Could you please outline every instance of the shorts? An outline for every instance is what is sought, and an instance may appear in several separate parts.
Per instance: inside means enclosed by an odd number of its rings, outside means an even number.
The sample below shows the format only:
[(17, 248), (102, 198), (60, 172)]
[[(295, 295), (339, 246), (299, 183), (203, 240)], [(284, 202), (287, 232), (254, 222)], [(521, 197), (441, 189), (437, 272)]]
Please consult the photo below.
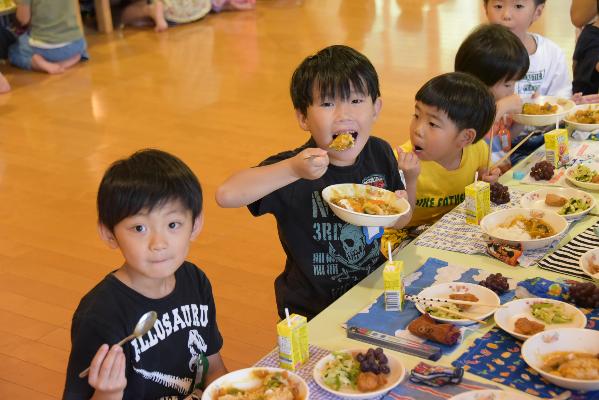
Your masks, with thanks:
[(9, 62), (13, 65), (22, 69), (31, 70), (31, 59), (34, 54), (39, 54), (47, 61), (55, 63), (66, 60), (74, 56), (79, 54), (82, 60), (88, 60), (89, 56), (87, 52), (86, 42), (83, 38), (76, 40), (62, 47), (50, 49), (36, 47), (32, 47), (29, 42), (30, 37), (29, 34), (23, 34), (18, 37), (17, 42), (10, 46), (8, 54)]

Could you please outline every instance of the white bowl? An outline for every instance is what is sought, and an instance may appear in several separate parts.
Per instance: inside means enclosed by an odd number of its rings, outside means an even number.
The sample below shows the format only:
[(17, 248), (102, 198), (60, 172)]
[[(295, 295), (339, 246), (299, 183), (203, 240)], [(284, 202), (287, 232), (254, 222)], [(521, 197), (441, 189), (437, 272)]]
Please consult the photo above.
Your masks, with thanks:
[(294, 373), (281, 368), (267, 367), (253, 367), (234, 371), (220, 377), (211, 383), (204, 391), (201, 400), (213, 400), (217, 398), (218, 393), (221, 388), (226, 388), (233, 387), (242, 390), (248, 390), (256, 387), (261, 384), (261, 379), (254, 376), (254, 371), (263, 370), (270, 372), (279, 372), (288, 374), (289, 380), (299, 385), (299, 390), (302, 400), (308, 400), (310, 397), (309, 387), (303, 378)]
[[(417, 297), (430, 298), (449, 298), (449, 294), (460, 293), (470, 293), (476, 296), (479, 302), (489, 304), (500, 305), (500, 300), (497, 294), (491, 290), (478, 284), (461, 282), (446, 282), (429, 287), (421, 291)], [(495, 308), (486, 306), (472, 306), (468, 309), (460, 312), (461, 314), (478, 319), (483, 320), (491, 315), (495, 312)], [(456, 325), (470, 325), (477, 322), (467, 319), (459, 319), (443, 318), (428, 314), (434, 319), (440, 322), (449, 323)], [(436, 304), (443, 307), (447, 303), (438, 303), (434, 302), (425, 304), (419, 303), (414, 304), (421, 313), (426, 313), (426, 309), (429, 305), (433, 306)]]
[[(313, 376), (316, 383), (324, 390), (336, 396), (347, 399), (360, 400), (378, 397), (386, 393), (396, 386), (404, 379), (405, 373), (405, 369), (401, 362), (388, 351), (385, 351), (388, 361), (388, 365), (390, 369), (390, 373), (386, 376), (387, 382), (383, 387), (371, 392), (360, 392), (357, 390), (349, 389), (335, 390), (327, 386), (322, 379), (323, 372), (327, 363), (334, 359), (333, 353), (322, 358), (315, 366), (313, 372)], [(368, 349), (350, 349), (348, 350), (340, 350), (350, 353), (355, 356), (359, 353), (366, 353)]]
[(593, 278), (599, 281), (599, 272), (593, 273), (589, 268), (591, 261), (595, 265), (599, 265), (599, 247), (588, 251), (582, 255), (579, 261), (579, 265), (582, 271)]
[[(322, 192), (322, 196), (337, 217), (344, 221), (357, 226), (384, 227), (391, 227), (397, 222), (399, 218), (406, 214), (410, 211), (410, 205), (406, 199), (401, 199), (396, 196), (394, 192), (373, 186), (360, 184), (347, 183), (328, 186)], [(382, 200), (395, 207), (401, 210), (401, 213), (389, 215), (373, 215), (361, 213), (349, 210), (332, 203), (331, 198), (340, 196), (348, 196), (352, 197), (357, 196), (373, 198), (378, 200)]]
[(516, 114), (513, 115), (513, 120), (521, 124), (526, 125), (538, 126), (555, 125), (557, 121), (561, 120), (567, 114), (575, 107), (575, 103), (568, 99), (551, 96), (540, 96), (533, 99), (530, 98), (526, 99), (522, 99), (523, 103), (530, 103), (543, 104), (547, 102), (558, 106), (557, 112), (553, 114), (540, 115)]
[(582, 131), (593, 131), (599, 128), (599, 124), (586, 124), (577, 122), (569, 119), (574, 117), (575, 111), (582, 110), (599, 110), (599, 104), (582, 104), (576, 106), (572, 109), (570, 113), (564, 117), (564, 121), (569, 125), (573, 127), (574, 129)]
[[(515, 208), (496, 211), (486, 216), (481, 221), (480, 226), (483, 232), (492, 238), (512, 244), (516, 244), (521, 243), (524, 250), (543, 248), (548, 246), (565, 232), (568, 227), (567, 220), (563, 217), (552, 211), (548, 211), (539, 209)], [(529, 218), (534, 216), (543, 220), (552, 226), (556, 233), (546, 238), (522, 240), (517, 240), (506, 237), (502, 237), (492, 232), (492, 230), (500, 225), (510, 221), (514, 218), (520, 215)]]
[[(523, 341), (531, 336), (515, 332), (515, 321), (522, 317), (525, 317), (533, 321), (541, 323), (545, 325), (544, 331), (561, 328), (583, 328), (587, 325), (587, 320), (584, 314), (576, 307), (570, 304), (558, 300), (539, 298), (528, 298), (524, 299), (519, 299), (511, 301), (505, 304), (503, 308), (499, 308), (495, 313), (494, 318), (496, 323), (500, 328), (516, 338)], [(549, 324), (533, 316), (531, 308), (531, 305), (537, 303), (549, 303), (562, 304), (564, 307), (564, 312), (572, 316), (572, 321), (567, 323)]]
[(599, 331), (589, 329), (567, 328), (561, 328), (545, 332), (541, 332), (533, 336), (525, 341), (521, 349), (521, 353), (522, 357), (529, 366), (549, 381), (560, 387), (577, 390), (588, 391), (599, 390), (599, 379), (595, 380), (585, 380), (566, 378), (551, 374), (544, 371), (541, 368), (543, 364), (543, 357), (550, 353), (559, 351), (576, 352), (581, 352), (595, 354), (599, 354)]
[(561, 196), (568, 199), (570, 198), (585, 199), (590, 202), (590, 207), (585, 210), (575, 213), (566, 215), (562, 215), (567, 219), (577, 219), (587, 214), (595, 207), (596, 203), (594, 197), (583, 191), (572, 188), (566, 188), (553, 187), (549, 188), (545, 188), (530, 192), (522, 196), (520, 203), (523, 208), (528, 208), (539, 209), (557, 212), (562, 208), (560, 207), (550, 206), (545, 203), (546, 194), (553, 194)]
[(530, 400), (531, 398), (516, 391), (488, 390), (474, 390), (461, 393), (450, 398), (447, 400)]
[[(574, 171), (579, 164), (577, 164), (567, 169), (565, 175), (567, 180), (571, 183), (582, 188), (590, 190), (595, 190), (593, 191), (599, 190), (599, 183), (583, 182), (577, 180), (573, 178)], [(583, 163), (585, 165), (591, 169), (599, 172), (599, 162)]]

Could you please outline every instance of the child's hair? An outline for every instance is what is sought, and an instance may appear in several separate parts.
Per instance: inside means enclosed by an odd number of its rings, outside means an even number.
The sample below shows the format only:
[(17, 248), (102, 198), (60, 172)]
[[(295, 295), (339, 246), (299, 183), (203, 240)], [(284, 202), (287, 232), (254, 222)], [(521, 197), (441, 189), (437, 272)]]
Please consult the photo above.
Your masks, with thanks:
[(463, 41), (455, 57), (455, 71), (466, 72), (477, 77), (490, 87), (502, 81), (519, 80), (524, 77), (529, 68), (529, 56), (525, 47), (519, 38), (506, 27), (496, 24), (483, 24), (470, 33), (468, 37)]
[(198, 179), (185, 163), (178, 158), (166, 152), (154, 149), (145, 149), (136, 152), (127, 158), (114, 162), (105, 173), (98, 190), (97, 201), (99, 222), (112, 231), (119, 222), (128, 217), (137, 214), (143, 209), (152, 210), (155, 206), (160, 206), (169, 201), (180, 200), (186, 208), (191, 211), (193, 222), (202, 210), (202, 190)]
[(479, 79), (469, 74), (458, 72), (453, 72), (440, 75), (433, 78), (423, 85), (416, 94), (415, 99), (429, 106), (433, 106), (447, 114), (449, 119), (455, 124), (459, 131), (472, 128), (476, 131), (475, 143), (484, 137), (493, 124), (496, 110), (495, 100), (488, 87), (483, 84)]
[(308, 107), (313, 103), (313, 90), (317, 89), (320, 94), (321, 98), (334, 98), (339, 96), (344, 100), (349, 98), (352, 87), (357, 93), (369, 95), (374, 102), (380, 95), (378, 76), (376, 70), (367, 57), (350, 47), (342, 45), (334, 45), (323, 49), (317, 53), (308, 57), (297, 67), (292, 76), (290, 88), (291, 96), (294, 108), (306, 115)]
[[(534, 0), (535, 4), (535, 6), (538, 6), (542, 4), (545, 4), (546, 0)], [(487, 5), (490, 0), (483, 0), (485, 6)]]

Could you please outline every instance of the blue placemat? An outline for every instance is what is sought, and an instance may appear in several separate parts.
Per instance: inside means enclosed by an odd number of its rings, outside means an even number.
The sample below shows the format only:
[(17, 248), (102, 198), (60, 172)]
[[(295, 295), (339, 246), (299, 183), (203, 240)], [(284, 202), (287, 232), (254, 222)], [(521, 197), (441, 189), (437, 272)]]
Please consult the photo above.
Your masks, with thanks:
[[(347, 326), (361, 327), (384, 333), (388, 335), (402, 337), (421, 342), (424, 340), (410, 334), (406, 329), (409, 323), (421, 315), (412, 302), (404, 302), (404, 311), (385, 311), (384, 300), (384, 295), (381, 295), (370, 305), (347, 321)], [(437, 284), (447, 282), (463, 282), (476, 283), (486, 278), (491, 273), (480, 269), (453, 265), (439, 259), (429, 258), (419, 269), (404, 279), (407, 294), (415, 295), (425, 288)], [(444, 354), (449, 354), (457, 348), (459, 343), (453, 346), (449, 346), (429, 341), (423, 342), (440, 347)], [(479, 323), (465, 327), (461, 327), (463, 338), (480, 327)], [(500, 296), (502, 304), (512, 299), (515, 291), (511, 290)], [(511, 282), (511, 286), (515, 286), (515, 282)]]
[(468, 391), (477, 390), (499, 389), (499, 387), (474, 381), (467, 379), (463, 379), (459, 385), (448, 385), (436, 388), (413, 383), (406, 379), (403, 384), (400, 385), (391, 390), (382, 400), (420, 400), (424, 399), (431, 400), (446, 400), (451, 397)]

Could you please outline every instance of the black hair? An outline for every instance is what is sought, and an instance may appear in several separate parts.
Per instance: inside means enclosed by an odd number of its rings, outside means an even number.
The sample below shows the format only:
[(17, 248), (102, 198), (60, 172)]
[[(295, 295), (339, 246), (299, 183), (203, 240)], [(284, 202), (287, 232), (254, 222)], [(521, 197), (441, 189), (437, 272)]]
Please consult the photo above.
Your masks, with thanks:
[[(546, 2), (546, 0), (534, 0), (535, 4), (535, 6), (539, 6), (539, 5), (547, 3)], [(485, 6), (487, 5), (490, 0), (483, 0)]]
[(466, 129), (474, 129), (476, 133), (475, 143), (484, 137), (493, 124), (496, 110), (495, 100), (488, 87), (484, 85), (482, 81), (472, 75), (460, 72), (453, 72), (440, 75), (433, 78), (423, 85), (416, 94), (415, 99), (429, 106), (433, 106), (447, 114), (449, 119), (456, 125), (459, 131)]
[(455, 57), (455, 71), (466, 72), (477, 77), (490, 87), (502, 81), (519, 80), (524, 77), (529, 68), (529, 56), (525, 47), (519, 38), (506, 27), (496, 24), (484, 24), (474, 29), (462, 43)]
[(154, 207), (162, 205), (169, 201), (180, 200), (186, 208), (191, 211), (193, 222), (202, 210), (202, 190), (198, 179), (186, 164), (178, 158), (161, 150), (151, 149), (145, 149), (136, 152), (127, 158), (116, 161), (106, 171), (100, 184), (97, 197), (98, 220), (112, 232), (115, 226), (124, 219), (137, 213), (146, 208), (151, 211)]
[(290, 88), (291, 98), (295, 109), (306, 115), (308, 107), (313, 103), (313, 93), (314, 89), (318, 90), (322, 98), (334, 98), (339, 96), (344, 100), (348, 99), (352, 87), (357, 93), (369, 95), (374, 103), (380, 95), (378, 76), (374, 67), (367, 57), (350, 47), (342, 45), (334, 45), (323, 49), (315, 54), (305, 58), (293, 73)]

